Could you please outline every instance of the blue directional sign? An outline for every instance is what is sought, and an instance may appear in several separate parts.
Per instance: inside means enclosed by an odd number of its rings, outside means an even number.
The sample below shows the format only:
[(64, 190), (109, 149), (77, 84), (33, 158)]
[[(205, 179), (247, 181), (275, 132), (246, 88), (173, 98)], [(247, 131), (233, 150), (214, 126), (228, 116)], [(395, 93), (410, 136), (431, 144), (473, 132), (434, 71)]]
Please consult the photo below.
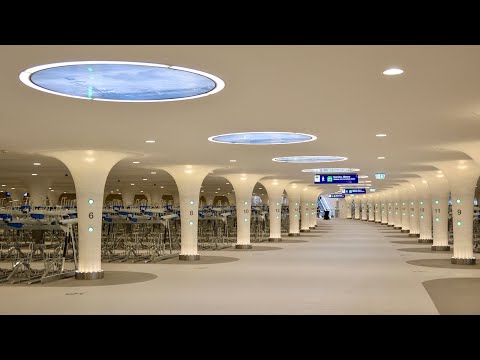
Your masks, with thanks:
[(343, 194), (329, 194), (329, 198), (345, 198), (345, 195)]
[(317, 184), (337, 184), (354, 183), (358, 183), (358, 175), (356, 174), (317, 174), (314, 178), (314, 183)]
[(366, 194), (366, 189), (364, 188), (354, 188), (352, 189), (344, 189), (341, 191), (345, 194)]

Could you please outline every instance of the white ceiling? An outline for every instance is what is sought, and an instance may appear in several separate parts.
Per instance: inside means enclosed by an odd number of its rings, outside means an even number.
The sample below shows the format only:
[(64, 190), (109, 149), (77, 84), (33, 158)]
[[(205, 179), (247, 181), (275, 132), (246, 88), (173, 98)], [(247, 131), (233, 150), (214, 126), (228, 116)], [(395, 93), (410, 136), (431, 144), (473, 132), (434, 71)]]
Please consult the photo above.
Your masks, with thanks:
[[(123, 160), (114, 167), (107, 182), (107, 190), (113, 189), (118, 183), (138, 182), (139, 189), (153, 187), (153, 183), (174, 186), (173, 178), (158, 169), (156, 175), (150, 175), (150, 171), (172, 164), (212, 164), (218, 167), (206, 182), (215, 185), (226, 180), (212, 176), (229, 172), (264, 173), (277, 177), (312, 183), (314, 174), (302, 173), (300, 169), (318, 167), (356, 167), (361, 169), (359, 174), (366, 174), (377, 189), (399, 182), (418, 171), (434, 169), (427, 163), (438, 160), (470, 158), (463, 153), (441, 150), (444, 143), (480, 140), (480, 46), (187, 46), (57, 46), (0, 46), (0, 149), (9, 153), (0, 153), (0, 182), (18, 186), (27, 184), (33, 172), (52, 179), (54, 186), (64, 189), (72, 188), (72, 181), (65, 166), (55, 159), (30, 154), (55, 149), (97, 149), (126, 151), (144, 154), (137, 159)], [(186, 101), (151, 103), (119, 103), (81, 100), (57, 96), (37, 91), (22, 84), (17, 77), (26, 68), (43, 64), (76, 60), (116, 60), (150, 62), (182, 66), (207, 72), (222, 78), (226, 84), (224, 90), (211, 96)], [(227, 145), (209, 142), (207, 138), (213, 135), (245, 131), (289, 131), (313, 134), (319, 138), (315, 141), (301, 144), (264, 146)], [(348, 161), (320, 164), (289, 164), (272, 162), (271, 158), (290, 155), (335, 155), (348, 157)], [(385, 77), (381, 72), (394, 66), (405, 69), (403, 76)], [(375, 172), (385, 172), (388, 179), (377, 182), (373, 176)], [(145, 139), (156, 139), (156, 144), (145, 144)], [(42, 167), (32, 167), (33, 161), (41, 161)], [(389, 134), (384, 138), (374, 137), (378, 133)], [(377, 156), (386, 156), (386, 160), (377, 160)], [(141, 164), (133, 165), (132, 160), (139, 160)]]

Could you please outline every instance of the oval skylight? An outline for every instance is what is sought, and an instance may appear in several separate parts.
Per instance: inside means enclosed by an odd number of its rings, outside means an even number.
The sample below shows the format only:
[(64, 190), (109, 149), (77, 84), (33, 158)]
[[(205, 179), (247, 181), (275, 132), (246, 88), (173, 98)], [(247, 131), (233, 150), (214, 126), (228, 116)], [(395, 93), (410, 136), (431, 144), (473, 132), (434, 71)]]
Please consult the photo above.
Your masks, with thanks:
[(344, 161), (348, 159), (349, 158), (337, 156), (291, 156), (289, 157), (284, 157), (274, 158), (271, 160), (276, 162), (299, 163), (316, 163), (327, 162)]
[(19, 78), (24, 84), (38, 90), (57, 95), (90, 100), (125, 102), (153, 102), (183, 100), (206, 96), (221, 91), (225, 85), (221, 79), (213, 75), (199, 71), (181, 67), (150, 63), (115, 61), (78, 61), (41, 65), (28, 69), (20, 73)]
[(302, 172), (322, 173), (346, 173), (357, 172), (361, 170), (357, 168), (317, 168), (315, 169), (303, 169)]
[(317, 139), (317, 137), (313, 135), (289, 132), (244, 132), (240, 133), (235, 133), (218, 135), (207, 138), (210, 141), (219, 143), (234, 144), (257, 145), (293, 144), (312, 141)]

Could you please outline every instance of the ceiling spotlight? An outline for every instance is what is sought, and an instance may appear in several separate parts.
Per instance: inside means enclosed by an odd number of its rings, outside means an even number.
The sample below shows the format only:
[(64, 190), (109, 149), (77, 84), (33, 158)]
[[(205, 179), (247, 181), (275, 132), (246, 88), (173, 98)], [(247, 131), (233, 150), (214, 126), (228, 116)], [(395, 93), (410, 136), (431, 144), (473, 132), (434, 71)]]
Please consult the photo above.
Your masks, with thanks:
[(145, 178), (142, 178), (143, 181), (147, 181), (149, 179)]
[(403, 73), (404, 71), (401, 69), (396, 68), (393, 68), (383, 71), (384, 76), (385, 75), (391, 76), (394, 75), (399, 75)]
[(158, 174), (154, 171), (152, 171), (151, 174), (153, 175)]
[(142, 193), (145, 191), (142, 191), (144, 190), (140, 191)]
[(378, 156), (377, 159), (385, 159), (385, 157), (383, 156)]
[(145, 143), (155, 143), (155, 140), (146, 140)]
[(141, 162), (137, 161), (134, 161), (131, 163), (135, 164), (139, 164)]
[(161, 186), (159, 187), (163, 189), (164, 187), (165, 186)]
[(230, 163), (234, 163), (238, 161), (233, 159), (228, 161), (232, 162)]
[(39, 174), (34, 173), (30, 174), (33, 176), (37, 176)]
[(136, 184), (132, 183), (130, 185), (134, 186)]
[(34, 162), (33, 165), (35, 166), (39, 166), (42, 164), (38, 162)]
[(388, 134), (384, 134), (380, 133), (381, 134), (376, 134), (376, 137), (386, 137), (387, 135)]

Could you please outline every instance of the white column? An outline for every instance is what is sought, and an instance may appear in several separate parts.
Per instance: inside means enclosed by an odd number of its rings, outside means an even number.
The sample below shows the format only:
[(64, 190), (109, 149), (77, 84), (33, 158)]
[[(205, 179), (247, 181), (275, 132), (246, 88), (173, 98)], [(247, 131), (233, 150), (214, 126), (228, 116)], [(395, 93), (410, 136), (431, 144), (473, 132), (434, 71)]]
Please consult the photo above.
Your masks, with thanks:
[(311, 230), (316, 228), (317, 224), (317, 216), (318, 198), (322, 192), (318, 189), (312, 188), (311, 187), (309, 191), (310, 193), (310, 210), (309, 219), (310, 223), (309, 227)]
[(49, 203), (49, 206), (54, 206), (58, 205), (58, 200), (60, 193), (60, 191), (54, 189), (50, 189), (47, 194)]
[(362, 195), (360, 196), (361, 200), (361, 213), (362, 211), (361, 217), (362, 221), (368, 221), (367, 212), (367, 195)]
[(389, 203), (388, 196), (388, 192), (384, 192), (380, 193), (380, 214), (381, 224), (387, 225), (388, 223), (388, 207)]
[(12, 201), (12, 206), (20, 206), (22, 203), (24, 197), (24, 193), (26, 192), (24, 188), (20, 188), (16, 187), (15, 189), (9, 189), (8, 192), (10, 193), (10, 197)]
[(201, 259), (198, 253), (198, 212), (199, 206), (200, 188), (205, 178), (215, 167), (195, 165), (174, 165), (162, 168), (170, 174), (174, 179), (176, 183), (178, 191), (178, 200), (180, 208), (181, 226), (181, 249), (179, 259), (187, 261), (197, 260)]
[(49, 186), (51, 182), (48, 178), (37, 176), (33, 178), (35, 179), (31, 179), (28, 184), (28, 190), (30, 197), (30, 206), (46, 206), (48, 196)]
[[(408, 194), (409, 194), (407, 206), (410, 225), (410, 230), (409, 237), (420, 237), (419, 220), (419, 211), (417, 195), (417, 191), (415, 186), (411, 179), (409, 179), (410, 183), (411, 184), (405, 185), (410, 188)], [(415, 180), (420, 180), (419, 178), (415, 178)]]
[(419, 219), (419, 243), (433, 243), (432, 228), (432, 217), (431, 194), (427, 180), (423, 178), (416, 178), (410, 180), (415, 186), (416, 190), (418, 209)]
[(252, 194), (255, 184), (265, 175), (255, 174), (229, 174), (227, 175), (223, 175), (233, 187), (235, 191), (237, 220), (237, 242), (235, 247), (238, 249), (251, 249), (250, 236), (251, 210), (251, 204)]
[(151, 205), (154, 206), (162, 206), (162, 200), (163, 194), (164, 192), (159, 189), (155, 189), (151, 191)]
[(368, 221), (370, 222), (374, 222), (375, 220), (375, 211), (376, 211), (375, 207), (375, 203), (374, 194), (369, 194), (367, 197), (368, 215)]
[(394, 214), (394, 229), (402, 230), (402, 206), (401, 195), (401, 191), (400, 187), (399, 187), (394, 190), (394, 210), (393, 208)]
[(410, 228), (409, 211), (408, 212), (409, 204), (409, 200), (410, 196), (409, 195), (410, 189), (405, 186), (407, 185), (402, 185), (400, 189), (400, 196), (401, 218), (401, 232), (404, 233), (408, 233), (410, 232)]
[(381, 202), (380, 195), (379, 193), (375, 193), (373, 196), (374, 214), (374, 222), (377, 223), (381, 223)]
[(338, 201), (339, 207), (339, 211), (340, 219), (346, 219), (347, 217), (347, 203), (345, 198), (339, 198)]
[(281, 211), (282, 199), (284, 190), (288, 184), (292, 181), (290, 180), (264, 179), (260, 181), (260, 182), (268, 193), (269, 203), (270, 232), (269, 240), (270, 242), (277, 241), (281, 241)]
[(288, 197), (289, 215), (289, 231), (288, 236), (295, 236), (299, 235), (300, 231), (300, 203), (301, 199), (300, 199), (302, 188), (299, 184), (293, 183), (287, 185), (286, 189)]
[(354, 216), (355, 220), (361, 220), (360, 215), (361, 202), (360, 195), (354, 195), (353, 199), (354, 203)]
[(49, 152), (44, 155), (53, 157), (61, 161), (69, 170), (72, 175), (75, 186), (77, 203), (78, 225), (78, 233), (79, 237), (78, 246), (79, 260), (75, 275), (76, 279), (86, 279), (90, 280), (103, 278), (104, 274), (101, 268), (101, 240), (102, 216), (105, 182), (110, 171), (115, 164), (124, 158), (129, 154), (107, 151), (85, 150), (65, 150), (67, 151)]
[(456, 161), (436, 162), (432, 165), (442, 170), (447, 178), (450, 185), (451, 192), (453, 225), (454, 243), (454, 253), (451, 262), (454, 264), (466, 264), (468, 265), (475, 264), (475, 258), (473, 255), (473, 203), (476, 184), (480, 175), (480, 168), (473, 160), (460, 160)]
[(353, 196), (347, 194), (345, 195), (346, 207), (347, 205), (346, 210), (347, 211), (346, 216), (347, 219), (352, 219), (352, 209), (353, 203), (352, 205), (353, 200)]
[(300, 225), (301, 225), (300, 232), (310, 232), (310, 222), (309, 218), (310, 210), (310, 205), (308, 190), (309, 188), (305, 185), (301, 192), (300, 197), (301, 195), (301, 205), (300, 210), (301, 214), (300, 219), (301, 220)]
[(135, 186), (129, 185), (125, 185), (120, 188), (121, 192), (123, 206), (133, 206), (136, 192)]
[(395, 194), (394, 190), (389, 190), (387, 193), (387, 216), (388, 226), (390, 227), (394, 227), (395, 225)]

